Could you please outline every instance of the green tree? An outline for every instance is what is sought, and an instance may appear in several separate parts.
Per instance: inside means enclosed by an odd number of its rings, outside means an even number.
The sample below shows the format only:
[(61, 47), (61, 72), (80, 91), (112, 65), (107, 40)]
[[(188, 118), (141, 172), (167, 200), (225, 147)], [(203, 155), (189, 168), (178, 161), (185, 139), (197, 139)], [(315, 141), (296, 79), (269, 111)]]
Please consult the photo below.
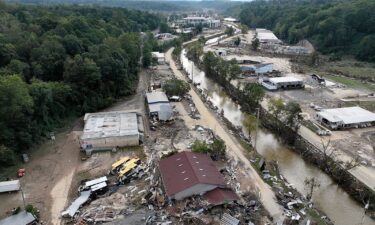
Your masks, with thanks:
[(257, 38), (256, 38), (252, 40), (251, 46), (252, 50), (257, 51), (260, 45), (259, 39)]
[(209, 145), (202, 141), (196, 140), (195, 140), (192, 145), (192, 150), (193, 152), (202, 153), (209, 153), (210, 151)]
[(243, 24), (241, 24), (241, 33), (243, 34), (247, 34), (249, 29), (247, 25)]
[(257, 123), (256, 125), (257, 121), (257, 118), (254, 116), (250, 114), (246, 113), (244, 114), (244, 118), (242, 122), (244, 127), (245, 127), (249, 135), (256, 129)]
[(183, 96), (188, 93), (190, 89), (190, 85), (184, 81), (176, 79), (170, 79), (172, 80), (167, 80), (163, 86), (164, 91), (165, 91), (168, 96)]
[(260, 102), (263, 98), (265, 94), (265, 91), (259, 84), (255, 83), (247, 83), (242, 90), (243, 102), (245, 102), (249, 110), (253, 111), (258, 107), (259, 107)]
[(16, 159), (16, 155), (14, 151), (8, 148), (3, 145), (0, 145), (0, 167), (9, 166), (15, 165)]
[(234, 42), (234, 43), (238, 48), (239, 44), (240, 46), (241, 40), (238, 36), (237, 38)]
[(203, 55), (203, 45), (199, 42), (193, 42), (192, 44), (188, 45), (187, 50), (187, 57), (192, 60), (196, 63), (200, 63), (199, 60), (201, 55)]
[(167, 23), (163, 22), (161, 22), (159, 27), (160, 31), (160, 33), (170, 33), (170, 29)]
[(232, 26), (228, 27), (227, 27), (225, 31), (225, 34), (229, 36), (232, 36), (234, 34), (235, 30)]

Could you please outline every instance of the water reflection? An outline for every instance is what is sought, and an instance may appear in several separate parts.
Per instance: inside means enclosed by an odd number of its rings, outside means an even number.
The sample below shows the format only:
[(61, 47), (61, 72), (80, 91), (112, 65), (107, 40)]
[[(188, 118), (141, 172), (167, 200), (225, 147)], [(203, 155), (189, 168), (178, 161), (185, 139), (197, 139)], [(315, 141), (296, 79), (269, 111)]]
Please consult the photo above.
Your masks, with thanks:
[[(306, 163), (299, 155), (279, 143), (275, 136), (263, 130), (259, 130), (257, 138), (257, 149), (260, 154), (268, 160), (276, 160), (279, 165), (281, 173), (300, 193), (306, 193), (304, 186), (304, 182), (305, 178), (315, 177), (319, 180), (320, 186), (316, 191), (313, 196), (314, 201), (318, 208), (322, 210), (338, 225), (353, 225), (360, 224), (363, 214), (363, 210), (360, 205), (354, 201), (325, 174), (315, 167)], [(204, 90), (204, 92), (218, 109), (224, 111), (224, 115), (230, 122), (236, 126), (242, 126), (243, 113), (240, 110), (240, 106), (234, 103), (225, 93), (222, 88), (211, 80), (205, 77), (205, 74), (192, 64), (192, 62), (185, 57), (185, 49), (181, 55), (181, 61), (184, 68), (188, 73), (191, 80), (193, 71), (193, 75), (194, 83), (199, 83), (198, 87)], [(365, 215), (363, 225), (375, 225), (375, 222)]]

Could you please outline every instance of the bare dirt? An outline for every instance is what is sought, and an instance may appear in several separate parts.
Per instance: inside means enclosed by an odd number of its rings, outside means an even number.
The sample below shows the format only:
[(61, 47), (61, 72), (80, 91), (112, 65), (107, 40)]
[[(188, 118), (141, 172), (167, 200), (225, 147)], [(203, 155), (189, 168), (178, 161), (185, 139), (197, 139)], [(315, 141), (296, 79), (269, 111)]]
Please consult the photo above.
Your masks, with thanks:
[[(37, 147), (30, 155), (30, 162), (24, 165), (26, 171), (26, 175), (20, 179), (25, 198), (26, 204), (31, 204), (37, 207), (40, 211), (41, 220), (46, 224), (52, 224), (56, 225), (60, 224), (60, 214), (67, 205), (70, 198), (70, 192), (75, 193), (75, 190), (71, 191), (72, 184), (76, 185), (78, 180), (89, 175), (84, 171), (91, 170), (92, 174), (97, 174), (104, 173), (108, 170), (108, 166), (119, 156), (107, 153), (94, 154), (90, 159), (84, 162), (80, 161), (82, 156), (79, 150), (79, 145), (78, 138), (83, 128), (82, 118), (80, 118), (74, 124), (70, 130), (56, 135), (56, 141), (49, 140)], [(141, 71), (136, 95), (120, 100), (112, 106), (102, 111), (133, 110), (137, 110), (144, 113), (144, 92), (148, 87), (148, 80), (147, 71)], [(8, 215), (13, 208), (22, 206), (22, 196), (20, 191), (16, 193), (6, 194), (0, 194), (0, 216)]]

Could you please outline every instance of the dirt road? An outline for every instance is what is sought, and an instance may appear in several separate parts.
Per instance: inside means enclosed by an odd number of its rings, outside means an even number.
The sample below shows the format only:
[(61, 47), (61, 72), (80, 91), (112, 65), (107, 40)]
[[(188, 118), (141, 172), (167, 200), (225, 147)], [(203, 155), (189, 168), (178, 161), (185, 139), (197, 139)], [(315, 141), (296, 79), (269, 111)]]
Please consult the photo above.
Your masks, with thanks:
[[(193, 125), (201, 125), (213, 129), (217, 135), (225, 141), (227, 148), (227, 153), (235, 159), (239, 161), (244, 165), (244, 169), (248, 172), (248, 178), (251, 179), (253, 186), (259, 190), (263, 204), (273, 217), (278, 221), (282, 218), (282, 212), (281, 207), (277, 204), (275, 199), (274, 194), (268, 185), (263, 182), (263, 181), (251, 165), (249, 161), (245, 156), (243, 152), (247, 151), (228, 133), (226, 128), (221, 125), (217, 118), (204, 104), (196, 92), (192, 89), (189, 93), (192, 97), (192, 99), (200, 114), (202, 119), (198, 120), (193, 120), (186, 116), (184, 116), (183, 118), (188, 126), (190, 127)], [(186, 80), (185, 76), (178, 70), (174, 61), (171, 56), (173, 48), (166, 53), (166, 61), (170, 63), (170, 66), (177, 79)], [(178, 110), (183, 110), (183, 108), (179, 106)], [(186, 115), (186, 112), (182, 111), (181, 114)]]

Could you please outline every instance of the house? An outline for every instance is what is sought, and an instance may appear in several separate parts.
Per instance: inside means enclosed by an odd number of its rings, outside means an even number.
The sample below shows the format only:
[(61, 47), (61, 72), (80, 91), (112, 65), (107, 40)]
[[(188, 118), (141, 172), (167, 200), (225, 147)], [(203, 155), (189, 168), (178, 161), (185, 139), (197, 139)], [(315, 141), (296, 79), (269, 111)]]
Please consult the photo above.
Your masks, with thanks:
[(304, 88), (304, 82), (300, 79), (293, 77), (275, 77), (273, 78), (261, 78), (259, 79), (259, 83), (268, 90), (273, 91), (273, 90), (284, 89), (284, 90), (289, 89), (293, 89)]
[(146, 99), (148, 107), (150, 117), (155, 117), (162, 121), (166, 121), (171, 119), (173, 115), (173, 111), (169, 101), (165, 93), (160, 91), (152, 91), (154, 92), (146, 93)]
[(0, 225), (32, 225), (37, 224), (37, 220), (35, 216), (31, 213), (24, 211), (22, 211), (18, 213), (10, 216), (1, 220), (0, 221)]
[(256, 31), (256, 36), (258, 39), (260, 43), (267, 43), (278, 44), (283, 42), (277, 38), (275, 34), (271, 31), (266, 29), (261, 28), (257, 28)]
[(323, 109), (315, 115), (316, 120), (326, 125), (332, 129), (356, 128), (374, 126), (375, 124), (375, 114), (371, 112), (360, 107), (347, 107), (343, 108)]
[(107, 149), (110, 150), (116, 147), (131, 146), (136, 146), (143, 142), (144, 138), (144, 132), (143, 119), (141, 114), (135, 112), (113, 111), (114, 112), (87, 113), (84, 118), (84, 123), (85, 123), (82, 135), (80, 137), (80, 145), (83, 150), (103, 150)]
[(158, 64), (165, 64), (165, 54), (163, 53), (155, 52), (150, 53), (152, 54), (152, 57), (156, 59)]
[(11, 180), (13, 181), (8, 181), (0, 182), (0, 193), (9, 192), (19, 191), (21, 187), (20, 184), (19, 180)]
[(213, 162), (209, 156), (205, 154), (183, 151), (163, 159), (159, 163), (159, 167), (166, 195), (171, 199), (180, 200), (187, 197), (195, 195), (202, 195), (218, 187), (223, 188), (226, 186), (223, 175), (219, 172), (213, 164)]

